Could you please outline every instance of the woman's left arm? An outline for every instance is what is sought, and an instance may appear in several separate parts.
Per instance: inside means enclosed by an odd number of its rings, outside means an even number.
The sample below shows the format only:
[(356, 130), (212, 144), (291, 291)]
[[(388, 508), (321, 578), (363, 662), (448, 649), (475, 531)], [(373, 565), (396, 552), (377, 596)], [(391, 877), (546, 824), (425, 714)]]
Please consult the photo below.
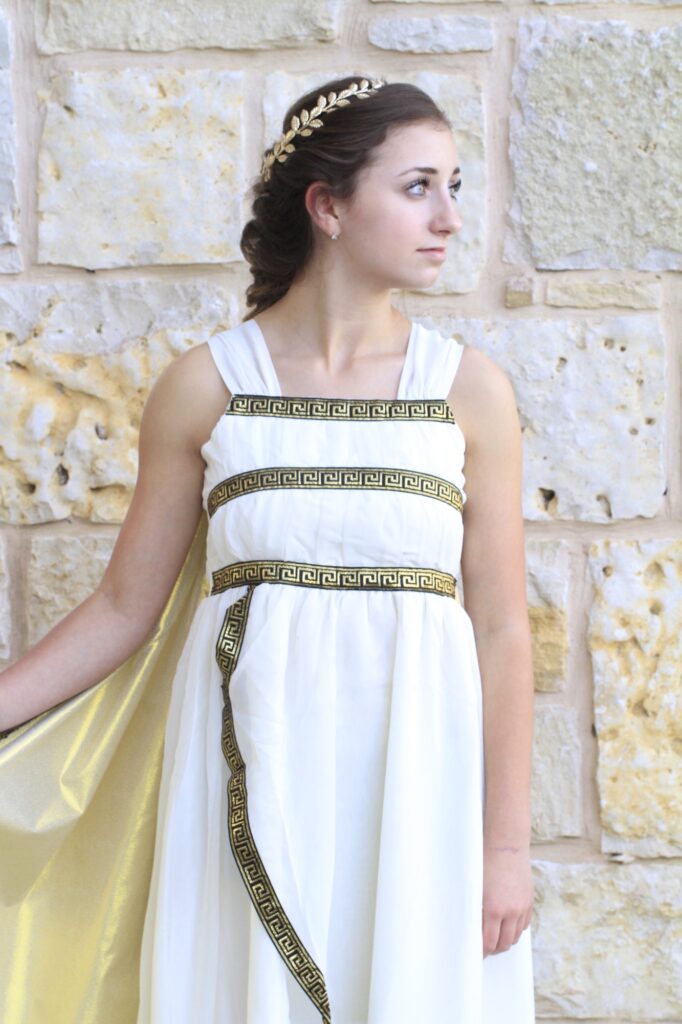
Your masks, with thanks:
[(485, 789), (483, 840), (484, 864), (483, 905), (483, 955), (502, 952), (518, 941), (523, 930), (531, 923), (533, 887), (530, 859), (530, 786), (532, 751), (534, 691), (531, 638), (526, 597), (524, 531), (522, 507), (522, 436), (512, 383), (502, 369), (482, 352), (473, 348), (465, 354), (449, 398), (466, 436), (464, 534), (461, 569), (466, 611), (473, 623), (482, 686)]
[(524, 929), (530, 924), (533, 899), (533, 884), (530, 861), (530, 783), (533, 723), (533, 685), (529, 626), (520, 624), (484, 636), (477, 644), (483, 691), (483, 719), (485, 772), (486, 776), (483, 838), (484, 874), (483, 899), (483, 955), (504, 952), (517, 942)]

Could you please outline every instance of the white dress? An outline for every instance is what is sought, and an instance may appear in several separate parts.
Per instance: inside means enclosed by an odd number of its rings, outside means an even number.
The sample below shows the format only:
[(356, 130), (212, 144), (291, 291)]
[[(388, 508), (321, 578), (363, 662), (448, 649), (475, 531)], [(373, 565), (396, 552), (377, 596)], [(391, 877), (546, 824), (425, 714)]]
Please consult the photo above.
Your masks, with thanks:
[(201, 451), (207, 464), (202, 500), (209, 516), (206, 575), (211, 590), (199, 604), (174, 678), (166, 731), (154, 861), (142, 943), (139, 1024), (534, 1024), (531, 929), (505, 953), (482, 957), (482, 814), (484, 794), (481, 685), (472, 623), (460, 601), (457, 578), (463, 539), (464, 437), (446, 402), (464, 347), (454, 340), (414, 322), (396, 401), (283, 397), (264, 337), (253, 320), (210, 338), (210, 352), (233, 398)]

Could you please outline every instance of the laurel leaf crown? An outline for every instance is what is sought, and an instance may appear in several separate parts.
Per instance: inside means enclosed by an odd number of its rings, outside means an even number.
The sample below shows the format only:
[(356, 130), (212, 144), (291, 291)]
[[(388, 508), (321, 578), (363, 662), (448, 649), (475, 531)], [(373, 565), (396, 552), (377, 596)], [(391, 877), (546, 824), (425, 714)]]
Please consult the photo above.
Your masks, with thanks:
[(283, 163), (296, 148), (292, 143), (296, 136), (310, 136), (315, 128), (322, 127), (324, 122), (317, 115), (331, 113), (340, 107), (349, 105), (351, 98), (365, 99), (384, 85), (384, 81), (374, 80), (370, 83), (365, 77), (359, 82), (353, 82), (345, 89), (338, 93), (332, 91), (326, 97), (322, 95), (318, 96), (315, 106), (309, 111), (304, 109), (290, 119), (290, 127), (267, 152), (261, 165), (261, 175), (265, 181), (269, 181), (271, 176), (271, 168), (275, 161)]

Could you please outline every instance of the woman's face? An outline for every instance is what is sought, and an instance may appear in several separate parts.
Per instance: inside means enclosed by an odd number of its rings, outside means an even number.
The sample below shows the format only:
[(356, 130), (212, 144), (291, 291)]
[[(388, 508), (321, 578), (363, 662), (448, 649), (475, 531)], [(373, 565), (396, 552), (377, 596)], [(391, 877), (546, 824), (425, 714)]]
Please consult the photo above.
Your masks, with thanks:
[[(461, 229), (462, 222), (458, 211), (455, 186), (460, 179), (457, 153), (452, 133), (447, 127), (437, 127), (430, 123), (420, 123), (393, 130), (375, 154), (375, 163), (364, 171), (355, 194), (349, 202), (331, 201), (338, 217), (338, 240), (331, 243), (335, 257), (348, 260), (362, 282), (381, 288), (428, 287), (438, 276), (443, 260), (420, 250), (432, 247), (445, 247), (447, 255), (451, 235)], [(434, 173), (416, 168), (433, 168)]]

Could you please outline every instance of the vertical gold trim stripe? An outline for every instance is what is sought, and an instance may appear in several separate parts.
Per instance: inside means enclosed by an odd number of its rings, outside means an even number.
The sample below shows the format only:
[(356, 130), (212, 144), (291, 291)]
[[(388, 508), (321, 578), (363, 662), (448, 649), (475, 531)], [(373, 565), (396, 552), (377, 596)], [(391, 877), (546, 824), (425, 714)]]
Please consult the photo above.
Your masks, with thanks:
[(223, 701), (221, 747), (231, 773), (228, 783), (228, 829), (231, 847), (239, 870), (253, 904), (271, 939), (291, 973), (322, 1015), (322, 1024), (332, 1024), (328, 993), (322, 972), (301, 940), (280, 901), (258, 851), (249, 821), (245, 763), (238, 746), (229, 691), (230, 683), (243, 642), (251, 600), (256, 584), (263, 582), (278, 582), (304, 586), (359, 589), (395, 589), (432, 592), (458, 599), (456, 580), (451, 574), (430, 568), (383, 566), (335, 566), (275, 560), (256, 560), (234, 563), (214, 572), (212, 595), (231, 587), (247, 585), (247, 592), (227, 607), (216, 645), (216, 658), (221, 672)]
[(461, 512), (463, 505), (462, 493), (456, 485), (441, 477), (416, 471), (385, 467), (311, 466), (288, 466), (284, 467), (268, 467), (246, 471), (229, 477), (214, 486), (208, 494), (207, 509), (210, 518), (224, 504), (238, 497), (261, 490), (285, 488), (301, 489), (314, 488), (332, 488), (399, 491), (442, 500)]
[(231, 847), (239, 870), (258, 914), (279, 953), (294, 977), (322, 1015), (323, 1024), (331, 1024), (330, 1007), (325, 981), (321, 971), (295, 930), (282, 905), (260, 857), (251, 829), (248, 814), (246, 767), (237, 743), (229, 691), (230, 680), (242, 645), (254, 585), (249, 586), (247, 593), (228, 607), (220, 632), (216, 649), (216, 656), (222, 675), (223, 707), (221, 747), (232, 773), (228, 782), (228, 828)]

